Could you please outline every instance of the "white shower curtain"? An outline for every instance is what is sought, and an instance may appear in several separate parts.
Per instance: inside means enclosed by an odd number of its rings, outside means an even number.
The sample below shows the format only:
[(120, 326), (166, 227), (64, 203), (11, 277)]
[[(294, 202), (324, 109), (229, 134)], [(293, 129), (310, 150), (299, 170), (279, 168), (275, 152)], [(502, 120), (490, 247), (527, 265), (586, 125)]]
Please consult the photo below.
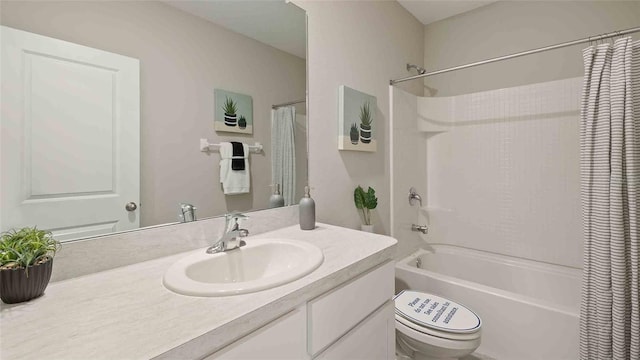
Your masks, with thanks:
[(580, 143), (581, 149), (581, 190), (585, 239), (582, 299), (580, 319), (580, 359), (585, 360), (616, 359), (640, 359), (640, 213), (640, 41), (633, 42), (631, 38), (622, 38), (611, 44), (592, 46), (583, 51), (585, 71), (581, 113)]
[(295, 119), (295, 109), (292, 105), (287, 107), (282, 107), (272, 110), (272, 126), (271, 131), (272, 147), (272, 184), (280, 184), (286, 207), (295, 203), (296, 176), (295, 159), (294, 123)]

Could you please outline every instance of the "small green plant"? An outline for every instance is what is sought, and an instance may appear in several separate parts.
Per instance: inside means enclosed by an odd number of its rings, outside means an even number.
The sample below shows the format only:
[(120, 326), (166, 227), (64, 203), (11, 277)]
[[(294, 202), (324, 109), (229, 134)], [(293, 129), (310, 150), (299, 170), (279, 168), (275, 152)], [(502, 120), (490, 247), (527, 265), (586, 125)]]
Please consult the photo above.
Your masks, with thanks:
[(353, 123), (350, 128), (350, 139), (352, 143), (354, 145), (358, 143), (359, 135), (357, 125), (354, 123)]
[(246, 128), (247, 124), (247, 122), (245, 116), (241, 115), (238, 121), (238, 126), (242, 129)]
[(37, 265), (45, 262), (51, 259), (60, 246), (59, 242), (53, 239), (51, 232), (39, 230), (35, 227), (31, 228), (27, 227), (19, 230), (10, 230), (1, 234), (0, 241), (0, 269), (12, 269), (23, 268), (28, 269), (29, 266)]
[(368, 102), (361, 106), (360, 119), (362, 126), (367, 129), (370, 129), (372, 122), (370, 107), (369, 103)]
[(364, 221), (365, 225), (371, 225), (370, 210), (377, 208), (377, 198), (375, 195), (375, 189), (369, 187), (366, 193), (360, 185), (354, 190), (354, 200), (356, 208), (362, 211)]
[(225, 114), (232, 115), (232, 116), (236, 114), (237, 108), (237, 106), (233, 99), (226, 97), (226, 99), (225, 103), (223, 107), (223, 112), (224, 110)]

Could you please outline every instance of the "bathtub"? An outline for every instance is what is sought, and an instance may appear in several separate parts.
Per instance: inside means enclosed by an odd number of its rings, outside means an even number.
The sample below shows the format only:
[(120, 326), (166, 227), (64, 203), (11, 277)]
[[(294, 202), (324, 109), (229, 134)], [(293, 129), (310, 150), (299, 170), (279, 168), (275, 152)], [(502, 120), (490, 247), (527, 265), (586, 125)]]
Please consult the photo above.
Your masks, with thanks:
[(579, 351), (579, 310), (582, 270), (447, 245), (430, 245), (428, 250), (421, 249), (396, 263), (396, 291), (411, 289), (428, 292), (449, 298), (474, 310), (482, 318), (482, 343), (476, 352), (500, 360), (522, 360), (537, 359), (552, 360), (577, 359)]

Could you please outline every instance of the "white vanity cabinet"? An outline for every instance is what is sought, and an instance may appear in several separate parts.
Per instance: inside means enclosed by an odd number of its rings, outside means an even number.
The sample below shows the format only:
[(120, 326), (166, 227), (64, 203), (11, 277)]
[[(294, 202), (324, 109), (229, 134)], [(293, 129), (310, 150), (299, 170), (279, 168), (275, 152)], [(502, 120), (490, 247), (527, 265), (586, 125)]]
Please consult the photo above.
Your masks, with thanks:
[(204, 359), (226, 359), (243, 360), (254, 359), (295, 360), (307, 358), (306, 351), (306, 327), (307, 323), (306, 314), (306, 306), (302, 306), (286, 314), (224, 348)]
[(206, 358), (207, 359), (345, 359), (389, 360), (395, 358), (395, 332), (394, 309), (392, 298), (394, 291), (394, 262), (387, 262), (303, 304), (291, 312), (275, 320)]

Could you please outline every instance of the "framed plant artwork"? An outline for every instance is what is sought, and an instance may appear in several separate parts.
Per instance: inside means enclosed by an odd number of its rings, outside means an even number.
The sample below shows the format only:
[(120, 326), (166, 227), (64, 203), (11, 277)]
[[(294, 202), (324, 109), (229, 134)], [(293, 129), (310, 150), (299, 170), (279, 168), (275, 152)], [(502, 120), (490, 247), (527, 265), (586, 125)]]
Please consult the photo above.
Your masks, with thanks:
[(376, 97), (366, 94), (343, 85), (339, 87), (339, 127), (338, 150), (347, 150), (373, 152), (377, 151), (377, 142), (375, 136), (375, 130), (376, 126), (374, 119), (377, 107)]
[(215, 108), (214, 115), (214, 130), (218, 132), (228, 132), (248, 134), (253, 134), (253, 105), (251, 96), (232, 92), (220, 89), (214, 89), (214, 104)]

